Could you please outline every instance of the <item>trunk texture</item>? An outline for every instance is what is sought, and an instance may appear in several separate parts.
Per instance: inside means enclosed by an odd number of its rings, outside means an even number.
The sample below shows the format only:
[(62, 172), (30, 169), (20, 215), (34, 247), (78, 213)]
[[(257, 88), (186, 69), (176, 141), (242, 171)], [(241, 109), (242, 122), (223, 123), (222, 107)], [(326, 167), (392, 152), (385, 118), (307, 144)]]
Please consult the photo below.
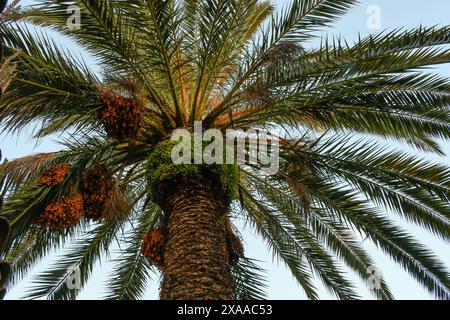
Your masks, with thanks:
[(164, 265), (163, 279), (161, 284), (160, 299), (165, 300), (229, 300), (234, 299), (234, 282), (231, 272), (226, 241), (226, 236), (222, 219), (225, 212), (225, 196), (214, 187), (215, 183), (203, 178), (180, 180), (168, 194), (163, 197), (161, 203), (166, 216), (165, 228), (167, 242), (164, 251)]

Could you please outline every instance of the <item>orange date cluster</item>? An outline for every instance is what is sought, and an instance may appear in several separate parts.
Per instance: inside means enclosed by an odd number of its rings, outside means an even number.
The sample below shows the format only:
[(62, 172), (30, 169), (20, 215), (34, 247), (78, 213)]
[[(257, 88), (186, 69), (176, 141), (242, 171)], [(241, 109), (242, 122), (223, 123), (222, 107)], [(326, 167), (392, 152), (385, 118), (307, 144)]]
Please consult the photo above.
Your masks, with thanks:
[(61, 164), (46, 170), (40, 178), (39, 183), (46, 186), (53, 186), (63, 184), (64, 180), (72, 167), (70, 165), (65, 163), (66, 164)]
[(83, 214), (83, 198), (81, 194), (77, 194), (73, 196), (59, 201), (58, 201), (47, 206), (39, 217), (36, 224), (46, 229), (60, 231), (66, 228), (72, 227), (78, 223), (80, 219)]
[(121, 142), (128, 142), (132, 144), (135, 144), (142, 130), (143, 118), (143, 109), (142, 102), (138, 99), (121, 97), (106, 91), (102, 93), (101, 102), (105, 107), (100, 114), (105, 132), (111, 137)]
[(146, 257), (156, 266), (161, 270), (165, 269), (164, 268), (163, 254), (163, 250), (165, 242), (165, 238), (163, 233), (160, 227), (155, 227), (157, 228), (152, 229), (148, 232), (144, 238), (141, 248), (142, 254)]
[[(88, 219), (96, 221), (102, 219), (105, 206), (107, 202), (114, 194), (116, 187), (116, 181), (109, 174), (104, 164), (97, 164), (84, 171), (81, 182), (81, 189), (76, 194), (66, 191), (64, 196), (59, 200), (47, 205), (34, 221), (36, 224), (45, 229), (57, 231), (72, 227), (77, 224), (83, 215)], [(49, 187), (59, 185), (63, 183), (71, 169), (70, 164), (62, 164), (46, 170), (39, 180), (40, 184)]]
[(116, 183), (113, 178), (109, 176), (106, 168), (104, 164), (97, 164), (85, 172), (82, 181), (82, 187), (84, 198), (84, 209), (86, 217), (92, 220), (101, 220), (103, 211), (106, 201), (113, 195)]

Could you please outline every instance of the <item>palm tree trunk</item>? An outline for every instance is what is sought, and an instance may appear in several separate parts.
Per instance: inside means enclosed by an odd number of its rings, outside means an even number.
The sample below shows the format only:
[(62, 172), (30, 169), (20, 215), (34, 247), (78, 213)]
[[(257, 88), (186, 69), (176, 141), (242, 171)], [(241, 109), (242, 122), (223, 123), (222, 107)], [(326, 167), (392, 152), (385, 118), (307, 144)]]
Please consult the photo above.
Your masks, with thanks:
[(165, 224), (167, 241), (164, 251), (164, 268), (160, 294), (161, 300), (227, 300), (234, 299), (234, 283), (229, 263), (224, 226), (222, 219), (225, 212), (225, 197), (213, 187), (215, 183), (202, 178), (185, 179), (177, 184), (161, 202), (166, 218)]

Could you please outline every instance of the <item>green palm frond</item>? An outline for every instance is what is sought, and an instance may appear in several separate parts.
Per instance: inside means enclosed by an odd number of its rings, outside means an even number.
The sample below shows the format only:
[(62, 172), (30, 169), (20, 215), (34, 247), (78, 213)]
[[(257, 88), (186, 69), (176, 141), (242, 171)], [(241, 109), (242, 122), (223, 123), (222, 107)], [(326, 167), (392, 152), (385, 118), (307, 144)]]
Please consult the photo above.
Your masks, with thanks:
[[(302, 270), (300, 261), (305, 260), (312, 269), (316, 272), (328, 289), (341, 299), (354, 299), (358, 297), (353, 291), (353, 287), (342, 275), (332, 258), (321, 245), (317, 242), (309, 229), (297, 219), (301, 219), (298, 214), (286, 216), (286, 211), (277, 211), (284, 209), (279, 202), (273, 204), (278, 207), (271, 209), (267, 204), (273, 199), (266, 199), (270, 201), (259, 201), (249, 194), (243, 195), (244, 205), (254, 225), (258, 230), (268, 241), (272, 241), (271, 246), (277, 246), (280, 255), (293, 274), (304, 289), (309, 298), (313, 298), (315, 293), (311, 283), (305, 282), (306, 276), (300, 273), (307, 270)], [(257, 188), (254, 193), (258, 192), (260, 188)], [(250, 202), (247, 206), (245, 201)]]
[(435, 164), (413, 157), (401, 152), (388, 151), (380, 145), (364, 141), (358, 142), (352, 141), (344, 137), (335, 137), (322, 141), (323, 145), (315, 151), (311, 151), (308, 157), (314, 157), (314, 165), (328, 178), (333, 177), (347, 181), (350, 185), (358, 190), (377, 205), (396, 212), (408, 220), (416, 223), (448, 241), (450, 234), (450, 210), (448, 203), (450, 198), (449, 185), (450, 172), (447, 167)]
[[(134, 38), (136, 29), (126, 21), (126, 14), (125, 10), (112, 1), (94, 1), (90, 0), (70, 1), (51, 1), (43, 0), (37, 5), (29, 9), (24, 8), (23, 13), (24, 19), (36, 25), (53, 29), (75, 40), (81, 45), (99, 58), (106, 64), (110, 64), (120, 70), (122, 66), (126, 70), (134, 63), (140, 63), (134, 60), (136, 53), (136, 43)], [(75, 11), (69, 8), (80, 10), (82, 18), (83, 27), (77, 28), (68, 28), (67, 23)]]
[(122, 222), (115, 222), (113, 223), (106, 223), (99, 226), (88, 232), (86, 236), (81, 240), (76, 241), (72, 247), (67, 249), (67, 253), (53, 266), (39, 275), (33, 282), (33, 288), (27, 296), (30, 300), (43, 297), (54, 300), (67, 299), (75, 299), (78, 293), (78, 291), (66, 285), (71, 276), (73, 271), (79, 270), (80, 274), (81, 286), (86, 283), (95, 264), (103, 255), (108, 253), (108, 248), (115, 239), (115, 235), (122, 226)]
[(339, 0), (335, 1), (325, 0), (294, 0), (291, 4), (284, 9), (279, 15), (275, 14), (272, 18), (271, 24), (267, 27), (267, 31), (263, 34), (263, 38), (261, 41), (263, 50), (267, 51), (271, 49), (273, 45), (283, 41), (301, 42), (312, 38), (312, 33), (332, 24), (340, 17), (349, 11), (359, 1), (351, 0)]
[(150, 207), (136, 220), (136, 225), (132, 223), (131, 231), (133, 232), (133, 237), (124, 244), (127, 247), (121, 248), (120, 256), (111, 262), (116, 266), (109, 276), (108, 285), (108, 292), (105, 299), (114, 300), (136, 300), (142, 297), (143, 293), (145, 292), (146, 284), (150, 278), (149, 273), (152, 268), (146, 257), (141, 254), (141, 246), (142, 240), (147, 232), (155, 225), (158, 220), (159, 213), (156, 207)]
[(238, 261), (236, 265), (232, 267), (232, 272), (235, 279), (236, 293), (237, 299), (242, 300), (262, 300), (266, 299), (267, 295), (265, 288), (267, 287), (267, 281), (264, 275), (264, 270), (257, 265), (257, 261), (254, 261), (248, 258), (243, 258)]
[(201, 3), (197, 10), (198, 14), (194, 27), (197, 26), (199, 37), (190, 45), (196, 49), (191, 55), (198, 66), (198, 73), (195, 77), (195, 93), (192, 99), (192, 111), (190, 117), (191, 122), (200, 119), (208, 101), (204, 101), (221, 81), (226, 83), (238, 63), (243, 50), (247, 45), (257, 28), (273, 9), (269, 2), (249, 1), (229, 1), (218, 0)]
[[(69, 37), (86, 49), (103, 65), (115, 71), (131, 75), (140, 81), (141, 86), (145, 88), (157, 108), (167, 118), (171, 118), (171, 112), (165, 109), (167, 105), (165, 98), (159, 92), (161, 88), (153, 84), (160, 81), (155, 70), (144, 69), (142, 65), (147, 65), (149, 56), (146, 52), (148, 46), (144, 47), (146, 33), (142, 32), (142, 24), (134, 20), (129, 22), (128, 17), (136, 17), (134, 6), (143, 6), (145, 1), (138, 0), (121, 3), (117, 1), (94, 1), (90, 0), (70, 1), (48, 1), (44, 0), (39, 7), (27, 10), (23, 13), (24, 19), (37, 25), (51, 28)], [(84, 25), (80, 28), (67, 28), (67, 22), (73, 12), (67, 9), (72, 6), (80, 10)]]
[(10, 261), (13, 267), (12, 270), (12, 276), (9, 282), (9, 286), (13, 286), (17, 284), (30, 274), (36, 264), (47, 257), (56, 250), (61, 250), (64, 246), (70, 240), (68, 236), (73, 236), (83, 231), (84, 226), (80, 226), (80, 228), (73, 230), (66, 234), (56, 234), (34, 227), (29, 228), (24, 236), (14, 238), (16, 239), (4, 256), (6, 261)]
[(258, 202), (248, 196), (246, 197), (244, 189), (241, 190), (242, 196), (241, 198), (242, 204), (250, 220), (253, 221), (255, 227), (259, 233), (266, 241), (270, 249), (289, 269), (302, 288), (309, 299), (318, 299), (318, 295), (315, 287), (312, 282), (312, 273), (310, 269), (302, 258), (302, 254), (297, 244), (289, 243), (289, 239), (287, 240), (283, 238), (283, 234), (270, 234), (262, 225), (261, 208)]
[[(354, 270), (364, 281), (367, 277), (367, 270), (374, 264), (368, 255), (358, 242), (351, 229), (329, 216), (327, 211), (320, 206), (305, 205), (304, 198), (299, 197), (299, 195), (291, 192), (291, 190), (282, 184), (267, 181), (255, 180), (258, 186), (258, 190), (268, 199), (274, 203), (279, 204), (279, 210), (285, 214), (292, 224), (309, 228), (317, 237), (322, 244), (331, 251), (350, 268)], [(378, 298), (385, 299), (392, 299), (393, 297), (386, 283), (381, 278), (380, 289), (373, 292)], [(291, 179), (285, 175), (282, 180)]]
[[(80, 126), (92, 124), (93, 119), (92, 112), (99, 107), (98, 79), (89, 71), (87, 66), (75, 59), (67, 53), (58, 48), (54, 41), (49, 39), (45, 34), (35, 36), (25, 28), (17, 25), (14, 30), (0, 25), (0, 40), (8, 46), (19, 50), (19, 55), (15, 60), (18, 75), (13, 79), (14, 85), (3, 95), (0, 107), (0, 121), (5, 124), (2, 131), (16, 132), (37, 121), (42, 122), (42, 128), (47, 128), (47, 133), (52, 133), (57, 130), (62, 130), (72, 126)], [(55, 127), (55, 130), (48, 130), (49, 127)]]
[(320, 181), (319, 185), (314, 183), (308, 184), (308, 188), (313, 195), (322, 202), (322, 206), (345, 221), (349, 223), (365, 236), (371, 239), (374, 243), (407, 271), (420, 283), (439, 299), (448, 299), (450, 286), (450, 276), (445, 267), (430, 250), (395, 225), (376, 211), (367, 206), (364, 201), (357, 200), (356, 196), (349, 191), (332, 185), (324, 181)]

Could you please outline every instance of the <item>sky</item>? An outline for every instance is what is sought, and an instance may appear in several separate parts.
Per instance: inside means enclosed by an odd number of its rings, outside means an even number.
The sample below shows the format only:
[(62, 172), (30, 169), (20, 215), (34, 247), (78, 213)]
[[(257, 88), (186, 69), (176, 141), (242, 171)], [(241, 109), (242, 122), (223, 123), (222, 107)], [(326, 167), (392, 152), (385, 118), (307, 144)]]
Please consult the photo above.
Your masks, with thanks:
[[(450, 24), (450, 0), (431, 0), (427, 1), (419, 0), (362, 0), (359, 5), (352, 10), (330, 29), (326, 29), (323, 35), (341, 35), (348, 41), (355, 41), (360, 33), (362, 36), (372, 33), (401, 27), (412, 28), (421, 24), (427, 26)], [(248, 228), (242, 224), (238, 223), (242, 229), (247, 256), (260, 261), (260, 265), (265, 269), (268, 280), (267, 292), (270, 299), (306, 299), (305, 295), (289, 272), (282, 264), (273, 259), (273, 255), (269, 252), (263, 241)], [(432, 299), (433, 297), (399, 266), (394, 263), (368, 240), (362, 243), (375, 262), (383, 277), (389, 283), (394, 296), (398, 299)], [(29, 138), (32, 128), (27, 131), (22, 131), (19, 136), (0, 136), (0, 147), (4, 157), (11, 159), (33, 153), (54, 151), (59, 148), (53, 140), (45, 139), (37, 143)], [(399, 224), (432, 250), (449, 268), (450, 264), (450, 245), (437, 239), (427, 232), (394, 217)], [(111, 271), (111, 264), (107, 263), (97, 264), (89, 282), (79, 295), (79, 299), (101, 299), (108, 285), (106, 280)], [(7, 294), (6, 299), (21, 299), (31, 284), (33, 279), (38, 272), (44, 270), (57, 259), (57, 255), (52, 255), (36, 265), (35, 270)], [(153, 279), (147, 289), (144, 299), (158, 299), (159, 274), (152, 275)], [(366, 299), (373, 298), (363, 282), (350, 271), (347, 276), (357, 285), (359, 295)], [(450, 143), (445, 143), (444, 148), (448, 156), (441, 158), (431, 157), (427, 155), (422, 155), (430, 159), (450, 164)], [(320, 281), (316, 281), (321, 299), (335, 299), (321, 284)], [(450, 65), (440, 66), (438, 72), (450, 77)], [(279, 8), (291, 1), (288, 0), (271, 1)], [(68, 49), (78, 52), (78, 48), (69, 43), (63, 42)], [(86, 60), (92, 63), (89, 56), (83, 55)], [(24, 5), (29, 4), (33, 1), (25, 0)]]

